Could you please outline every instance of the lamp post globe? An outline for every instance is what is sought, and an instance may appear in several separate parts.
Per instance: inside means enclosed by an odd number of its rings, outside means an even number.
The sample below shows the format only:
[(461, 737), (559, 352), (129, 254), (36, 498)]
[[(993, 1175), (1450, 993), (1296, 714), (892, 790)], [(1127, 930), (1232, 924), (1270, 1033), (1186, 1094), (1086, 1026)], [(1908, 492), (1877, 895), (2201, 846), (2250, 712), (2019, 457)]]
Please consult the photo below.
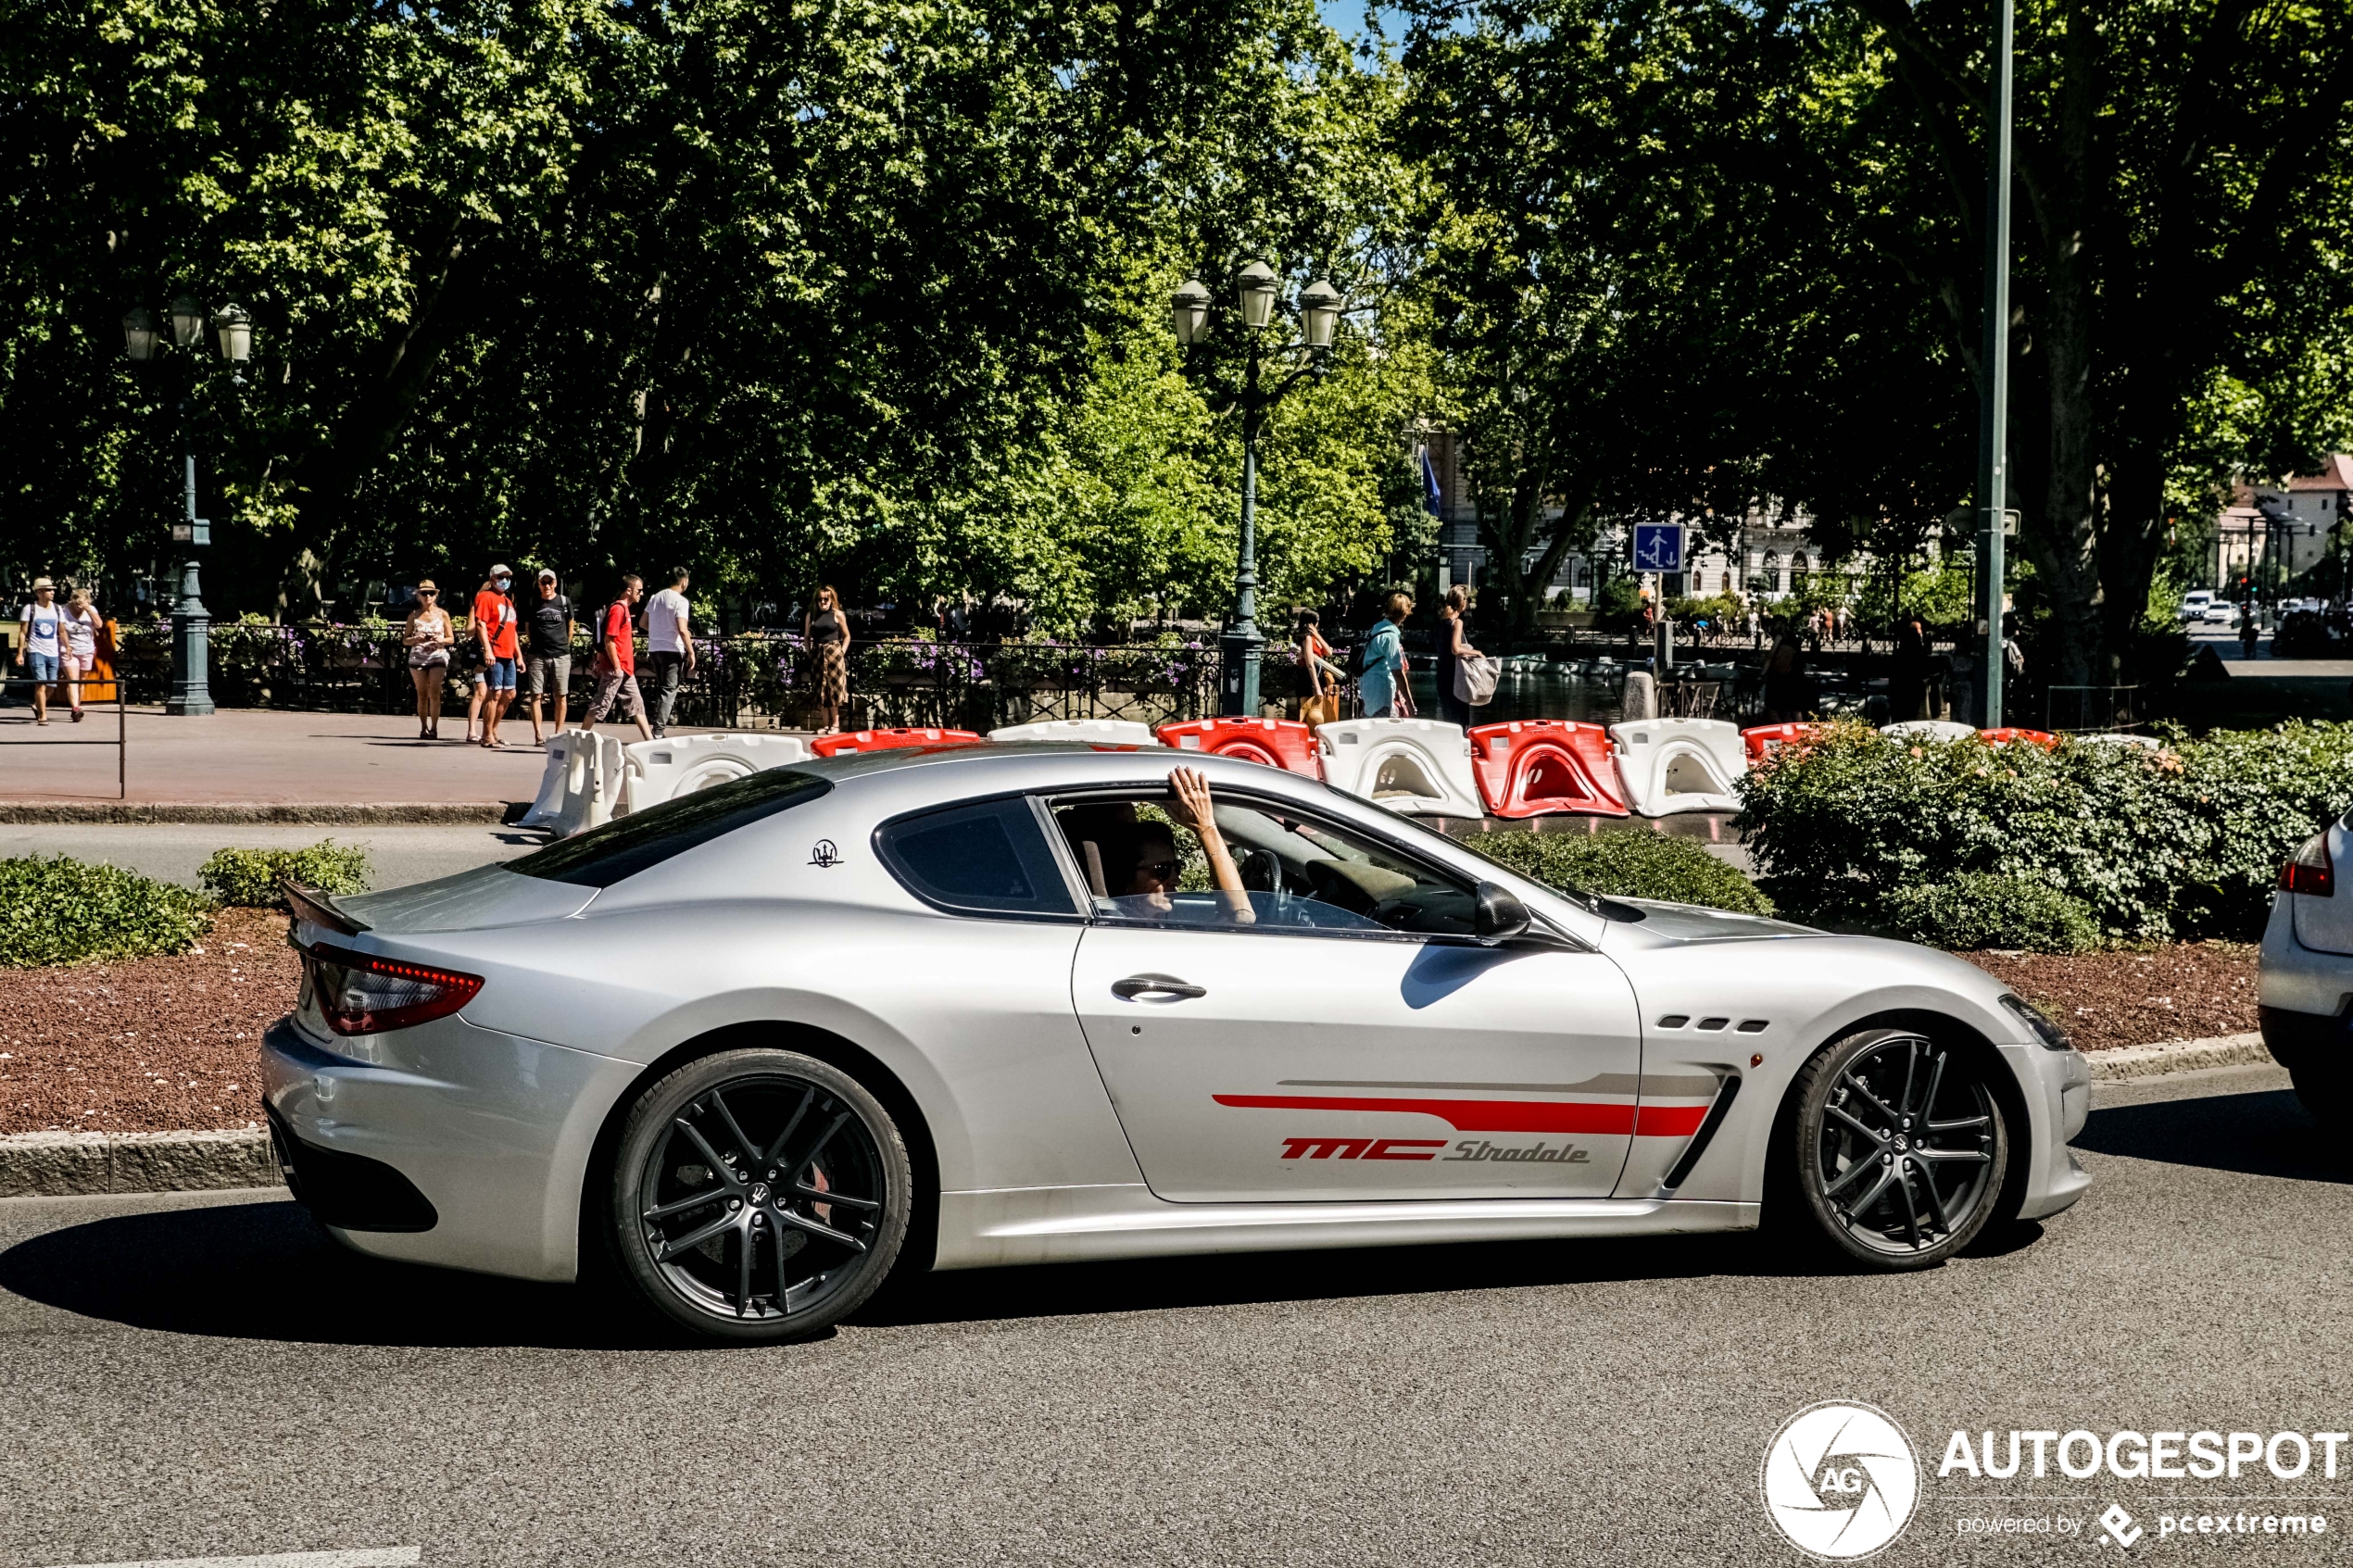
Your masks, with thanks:
[(128, 311), (122, 318), (126, 355), (133, 364), (143, 365), (151, 362), (158, 346), (160, 329), (153, 312), (143, 307)]
[(1176, 290), (1171, 302), (1171, 319), (1174, 334), (1180, 346), (1189, 346), (1204, 338), (1207, 328), (1207, 314), (1211, 297), (1208, 289), (1196, 279), (1189, 279)]
[(241, 307), (229, 303), (215, 312), (213, 319), (220, 356), (230, 363), (239, 384), (243, 383), (245, 367), (251, 358), (251, 319)]
[(206, 313), (202, 304), (190, 295), (181, 294), (171, 301), (168, 312), (175, 340), (182, 348), (193, 348), (205, 328)]
[(1254, 261), (1241, 269), (1237, 277), (1238, 295), (1244, 326), (1251, 329), (1262, 329), (1269, 325), (1278, 291), (1276, 274), (1265, 263)]
[(1332, 345), (1336, 326), (1344, 303), (1342, 296), (1327, 281), (1317, 280), (1302, 291), (1299, 301), (1303, 340), (1309, 349), (1320, 354), (1328, 351)]

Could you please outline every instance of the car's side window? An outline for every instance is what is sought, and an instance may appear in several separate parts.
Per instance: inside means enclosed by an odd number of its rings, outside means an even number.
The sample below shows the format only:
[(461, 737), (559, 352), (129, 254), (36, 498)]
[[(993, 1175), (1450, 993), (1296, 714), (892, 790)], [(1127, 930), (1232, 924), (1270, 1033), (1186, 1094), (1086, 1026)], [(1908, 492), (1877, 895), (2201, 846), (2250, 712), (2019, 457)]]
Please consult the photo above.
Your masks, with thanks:
[(894, 820), (878, 829), (875, 841), (880, 859), (904, 886), (924, 901), (953, 911), (976, 914), (1073, 918), (1080, 914), (1028, 800), (1015, 797), (948, 808)]
[(1235, 797), (1217, 799), (1213, 813), (1224, 853), (1239, 889), (1223, 886), (1202, 838), (1162, 794), (1055, 801), (1052, 812), (1092, 897), (1097, 920), (1126, 923), (1383, 935), (1469, 935), (1474, 930), (1475, 898), (1469, 886), (1363, 834), (1269, 802)]

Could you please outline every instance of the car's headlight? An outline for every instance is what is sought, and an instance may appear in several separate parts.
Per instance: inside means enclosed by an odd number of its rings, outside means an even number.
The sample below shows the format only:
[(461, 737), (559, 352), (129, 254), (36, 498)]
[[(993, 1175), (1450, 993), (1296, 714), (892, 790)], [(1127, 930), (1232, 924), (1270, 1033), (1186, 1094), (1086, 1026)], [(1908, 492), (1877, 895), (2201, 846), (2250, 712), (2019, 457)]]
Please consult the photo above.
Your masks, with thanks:
[(2047, 1048), (2057, 1050), (2074, 1050), (2072, 1043), (2057, 1022), (2016, 995), (2006, 994), (2000, 997), (2001, 1004), (2023, 1021)]

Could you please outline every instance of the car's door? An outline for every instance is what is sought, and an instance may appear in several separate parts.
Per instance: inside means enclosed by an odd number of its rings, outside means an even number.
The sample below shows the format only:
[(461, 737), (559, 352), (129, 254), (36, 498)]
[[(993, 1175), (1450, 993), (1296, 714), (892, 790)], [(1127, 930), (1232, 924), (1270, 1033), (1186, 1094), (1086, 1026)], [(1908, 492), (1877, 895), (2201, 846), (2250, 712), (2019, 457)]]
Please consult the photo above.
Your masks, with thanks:
[[(1608, 1196), (1636, 1130), (1640, 1035), (1634, 995), (1621, 972), (1600, 954), (1541, 936), (1491, 948), (1446, 933), (1396, 929), (1395, 907), (1416, 898), (1432, 908), (1470, 890), (1397, 847), (1325, 822), (1310, 830), (1323, 847), (1378, 862), (1357, 880), (1414, 875), (1421, 884), (1357, 911), (1278, 890), (1253, 892), (1254, 923), (1156, 918), (1128, 899), (1098, 897), (1073, 969), (1074, 1003), (1130, 1144), (1154, 1194), (1176, 1202)], [(1341, 886), (1343, 880), (1292, 855), (1280, 881)], [(1217, 819), (1247, 846), (1249, 807), (1222, 806)]]

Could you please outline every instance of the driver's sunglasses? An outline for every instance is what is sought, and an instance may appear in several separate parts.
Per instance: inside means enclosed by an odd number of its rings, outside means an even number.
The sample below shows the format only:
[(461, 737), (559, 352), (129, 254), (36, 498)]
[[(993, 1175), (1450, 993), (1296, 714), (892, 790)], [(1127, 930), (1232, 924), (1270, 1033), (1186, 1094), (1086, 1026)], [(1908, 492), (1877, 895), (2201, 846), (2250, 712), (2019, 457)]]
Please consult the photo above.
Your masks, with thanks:
[(1175, 881), (1180, 868), (1180, 862), (1173, 860), (1139, 863), (1138, 870), (1139, 873), (1151, 876), (1155, 880), (1163, 882)]
[(437, 596), (437, 590), (421, 590), (417, 596), (421, 598), (433, 598)]

